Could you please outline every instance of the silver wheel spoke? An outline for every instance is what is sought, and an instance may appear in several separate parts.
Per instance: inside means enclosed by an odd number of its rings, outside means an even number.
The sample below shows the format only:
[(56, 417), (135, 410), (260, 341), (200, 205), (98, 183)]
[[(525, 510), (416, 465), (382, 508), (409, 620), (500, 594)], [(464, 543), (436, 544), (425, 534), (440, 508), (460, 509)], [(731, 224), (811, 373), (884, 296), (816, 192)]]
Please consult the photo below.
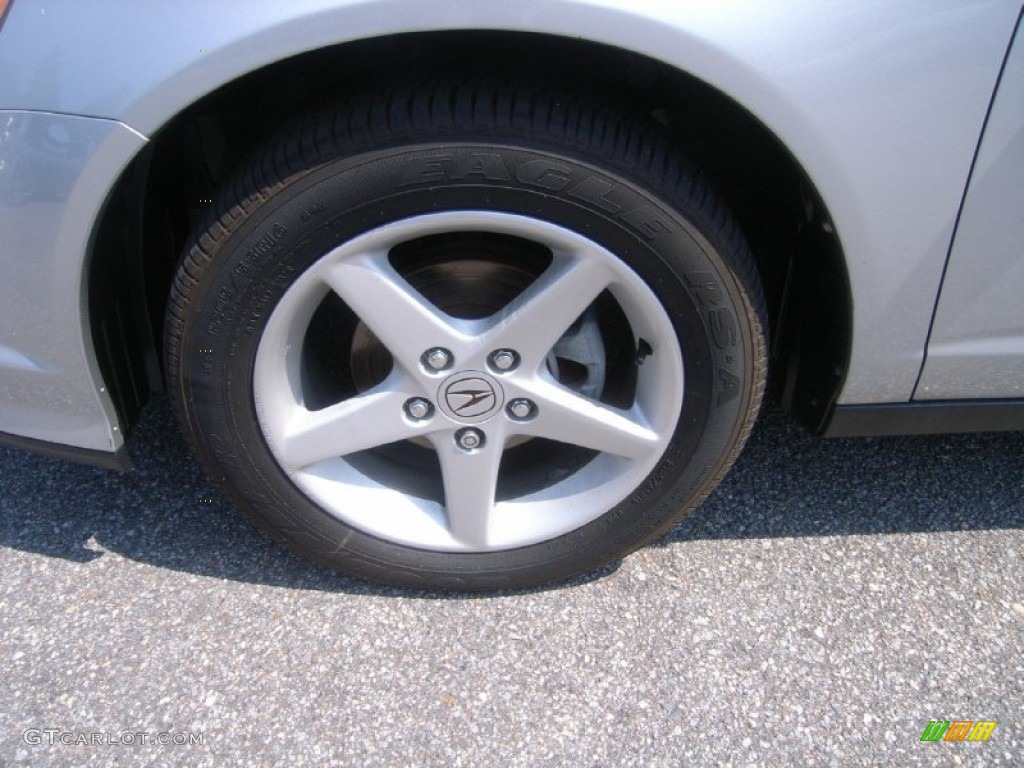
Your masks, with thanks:
[(527, 365), (535, 367), (543, 363), (545, 357), (559, 339), (611, 282), (611, 274), (600, 262), (579, 258), (562, 258), (551, 265), (527, 290), (508, 305), (494, 319), (491, 330), (486, 333), (485, 347), (517, 349)]
[(464, 451), (456, 445), (454, 432), (439, 432), (431, 436), (439, 457), (443, 478), (446, 514), (451, 535), (456, 540), (466, 546), (482, 548), (487, 546), (490, 519), (495, 501), (495, 492), (504, 443), (497, 435), (488, 435), (488, 441), (481, 450), (470, 452)]
[(404, 417), (403, 406), (407, 395), (397, 391), (379, 389), (343, 401), (318, 411), (310, 411), (298, 406), (282, 429), (278, 439), (277, 452), (283, 463), (290, 469), (300, 469), (327, 459), (338, 457), (409, 438), (423, 433), (423, 426), (410, 424)]
[(627, 412), (590, 400), (555, 384), (543, 382), (533, 388), (531, 395), (537, 405), (537, 414), (534, 419), (516, 427), (517, 432), (537, 437), (542, 437), (607, 453), (629, 459), (643, 459), (660, 448), (659, 434), (641, 421), (635, 411)]
[[(269, 448), (289, 477), (314, 503), (349, 526), (394, 544), (434, 552), (494, 552), (526, 547), (557, 538), (598, 518), (627, 496), (649, 475), (676, 428), (683, 397), (683, 366), (677, 335), (660, 301), (640, 277), (613, 254), (585, 236), (543, 220), (492, 211), (448, 211), (388, 223), (336, 246), (297, 278), (275, 307), (261, 338), (254, 369), (253, 400)], [(391, 263), (389, 254), (403, 245), (414, 259), (406, 262), (451, 301), (451, 316), (419, 292)], [(645, 339), (654, 351), (635, 373), (628, 361), (607, 359), (608, 331)], [(515, 244), (509, 237), (540, 245), (554, 256), (540, 274), (529, 269), (533, 257), (512, 263), (488, 255), (492, 245), (500, 255)], [(625, 411), (599, 402), (606, 382), (631, 388), (636, 404)], [(438, 251), (438, 263), (416, 257), (419, 241), (435, 235), (452, 244), (450, 258)], [(315, 412), (304, 407), (340, 385), (365, 391)], [(605, 290), (618, 307), (618, 318), (587, 311)], [(495, 501), (504, 450), (516, 453), (506, 466), (510, 495)], [(566, 449), (531, 453), (530, 436), (560, 442)], [(354, 455), (386, 444), (392, 447), (371, 457)], [(337, 313), (332, 291), (351, 312)], [(589, 462), (582, 447), (601, 454)], [(367, 329), (380, 342), (367, 344)], [(436, 466), (441, 478), (426, 476)]]
[(423, 351), (433, 347), (452, 347), (462, 337), (452, 323), (452, 319), (433, 306), (388, 264), (386, 252), (365, 254), (330, 265), (324, 272), (324, 279), (331, 288), (370, 329), (397, 361), (413, 370)]

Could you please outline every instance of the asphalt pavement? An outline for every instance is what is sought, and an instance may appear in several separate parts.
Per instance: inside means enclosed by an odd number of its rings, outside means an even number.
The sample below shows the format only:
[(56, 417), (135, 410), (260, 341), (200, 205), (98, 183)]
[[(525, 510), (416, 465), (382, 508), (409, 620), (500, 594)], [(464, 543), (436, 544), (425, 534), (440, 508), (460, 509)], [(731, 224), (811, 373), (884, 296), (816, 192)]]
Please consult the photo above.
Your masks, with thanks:
[[(0, 765), (379, 766), (671, 766), (1024, 765), (1024, 433), (825, 441), (810, 436), (769, 408), (737, 465), (703, 508), (659, 542), (592, 576), (553, 588), (486, 596), (407, 593), (366, 584), (309, 566), (252, 530), (207, 482), (178, 435), (165, 402), (158, 399), (147, 410), (129, 445), (137, 469), (123, 475), (0, 448)], [(930, 721), (997, 721), (986, 742), (921, 742)]]

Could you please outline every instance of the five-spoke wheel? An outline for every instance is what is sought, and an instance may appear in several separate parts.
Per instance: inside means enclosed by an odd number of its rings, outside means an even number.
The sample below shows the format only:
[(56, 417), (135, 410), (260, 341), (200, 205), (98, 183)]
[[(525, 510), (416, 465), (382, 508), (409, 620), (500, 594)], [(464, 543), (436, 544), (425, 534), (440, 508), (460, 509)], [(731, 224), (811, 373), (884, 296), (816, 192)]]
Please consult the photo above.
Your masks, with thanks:
[[(411, 546), (443, 550), (482, 551), (520, 547), (562, 535), (603, 514), (643, 481), (653, 468), (675, 430), (683, 399), (683, 361), (669, 317), (646, 284), (625, 263), (589, 239), (553, 224), (508, 213), (459, 211), (422, 215), (382, 226), (335, 248), (306, 271), (284, 294), (268, 321), (255, 359), (254, 390), (260, 422), (272, 451), (294, 482), (330, 513), (372, 534)], [(452, 308), (452, 315), (427, 299), (391, 262), (394, 250), (430, 238), (482, 232), (505, 237), (504, 243), (548, 251), (549, 261), (519, 295), (480, 318)], [(311, 377), (306, 340), (312, 315), (330, 291), (354, 314), (355, 328), (363, 326), (392, 362), (383, 380), (311, 409), (309, 392), (328, 387)], [(621, 365), (607, 364), (601, 322), (586, 315), (602, 300), (632, 342), (644, 344), (648, 354), (640, 367), (626, 355)], [(410, 452), (422, 451), (425, 442), (436, 453), (444, 493), (436, 498), (407, 493)], [(526, 444), (535, 439), (548, 441), (547, 453), (577, 451), (575, 472), (542, 472), (528, 462), (502, 461), (507, 452), (538, 450)], [(575, 391), (570, 371), (591, 366), (616, 379), (615, 401)], [(464, 295), (460, 274), (486, 261), (486, 238), (474, 253), (451, 250), (449, 294)], [(586, 347), (561, 341), (585, 322), (594, 323), (595, 342)], [(396, 456), (379, 460), (371, 473), (349, 458), (386, 447)], [(499, 495), (501, 484), (518, 489)], [(594, 359), (578, 359), (591, 348)], [(342, 355), (356, 354), (339, 344)]]
[(764, 379), (763, 299), (750, 253), (725, 208), (654, 124), (542, 88), (519, 87), (516, 100), (506, 99), (506, 86), (444, 82), (358, 96), (304, 119), (269, 145), (225, 187), (220, 206), (184, 255), (169, 302), (165, 344), (170, 391), (184, 429), (210, 473), (259, 527), (311, 559), (368, 578), (393, 584), (451, 589), (518, 587), (561, 579), (621, 556), (662, 534), (704, 497), (733, 462), (758, 410)]

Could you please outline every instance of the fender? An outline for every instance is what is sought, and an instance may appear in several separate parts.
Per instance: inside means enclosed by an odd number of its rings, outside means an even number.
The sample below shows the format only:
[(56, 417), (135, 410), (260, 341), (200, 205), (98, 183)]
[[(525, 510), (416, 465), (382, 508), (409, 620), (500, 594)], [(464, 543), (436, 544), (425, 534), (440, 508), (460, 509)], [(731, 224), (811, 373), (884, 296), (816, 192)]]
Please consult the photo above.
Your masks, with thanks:
[[(114, 178), (160, 128), (197, 100), (253, 70), (311, 50), (388, 35), (472, 29), (518, 31), (584, 39), (644, 55), (705, 81), (752, 113), (787, 146), (828, 208), (846, 257), (855, 311), (851, 360), (840, 403), (907, 402), (920, 370), (930, 321), (957, 212), (992, 92), (1020, 9), (1015, 0), (982, 0), (968, 4), (939, 4), (931, 0), (903, 0), (882, 5), (813, 0), (766, 4), (760, 0), (701, 0), (672, 4), (649, 0), (518, 0), (514, 3), (404, 0), (298, 0), (288, 3), (187, 0), (174, 4), (125, 4), (119, 0), (50, 3), (16, 0), (9, 9), (0, 36), (0, 111), (102, 118), (123, 135), (137, 138), (80, 159), (81, 179)], [(82, 211), (99, 213), (109, 187), (72, 183), (75, 200), (61, 215), (75, 220), (49, 222), (61, 243), (33, 253), (39, 273), (55, 277), (39, 283), (39, 296), (18, 296), (21, 304), (80, 306), (51, 335), (76, 341), (86, 358), (93, 358), (89, 333), (76, 319), (86, 316), (85, 269), (88, 237), (71, 237), (82, 230)], [(54, 362), (51, 373), (65, 377), (64, 390), (100, 392), (86, 432), (67, 440), (83, 446), (116, 448), (121, 442), (96, 373), (66, 359)], [(95, 56), (72, 56), (67, 52), (82, 50), (84, 29)], [(33, 359), (46, 345), (13, 350)]]

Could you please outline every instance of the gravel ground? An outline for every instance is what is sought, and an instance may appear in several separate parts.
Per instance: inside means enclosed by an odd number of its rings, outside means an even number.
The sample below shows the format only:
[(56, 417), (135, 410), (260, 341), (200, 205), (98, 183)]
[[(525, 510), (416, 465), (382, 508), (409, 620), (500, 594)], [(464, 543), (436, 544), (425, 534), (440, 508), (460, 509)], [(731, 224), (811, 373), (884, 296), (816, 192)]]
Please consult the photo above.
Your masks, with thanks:
[[(165, 402), (151, 405), (130, 444), (137, 470), (121, 475), (0, 448), (0, 765), (381, 766), (1024, 765), (1024, 434), (826, 441), (808, 437), (773, 410), (767, 413), (738, 465), (705, 506), (662, 541), (587, 579), (545, 590), (483, 597), (396, 592), (326, 573), (300, 561), (251, 530), (206, 482), (176, 433)], [(934, 720), (998, 720), (987, 743), (921, 743), (924, 727)], [(202, 745), (60, 744), (96, 733), (105, 741), (196, 735)]]

